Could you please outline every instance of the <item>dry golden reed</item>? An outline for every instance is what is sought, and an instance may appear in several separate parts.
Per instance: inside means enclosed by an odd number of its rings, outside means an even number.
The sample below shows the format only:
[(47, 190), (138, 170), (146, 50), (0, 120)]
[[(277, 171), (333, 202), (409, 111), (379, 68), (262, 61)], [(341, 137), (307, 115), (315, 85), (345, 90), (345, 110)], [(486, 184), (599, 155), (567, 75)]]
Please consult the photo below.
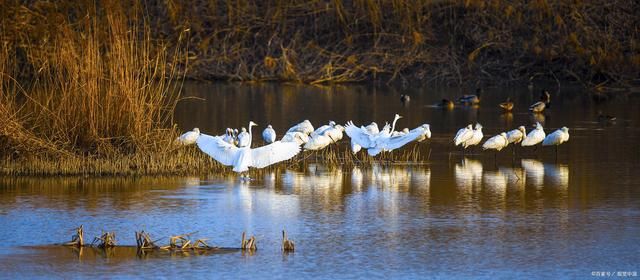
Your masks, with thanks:
[[(57, 169), (59, 173), (97, 173), (143, 169), (152, 170), (170, 167), (169, 162), (175, 162), (174, 170), (178, 168), (177, 158), (183, 155), (172, 142), (177, 134), (176, 128), (172, 126), (173, 109), (179, 97), (180, 78), (176, 68), (183, 56), (181, 50), (169, 51), (166, 44), (151, 38), (149, 27), (140, 16), (143, 12), (137, 4), (131, 9), (117, 1), (103, 1), (101, 6), (85, 3), (59, 5), (42, 1), (29, 4), (11, 1), (2, 3), (2, 10), (17, 13), (13, 16), (3, 17), (1, 35), (4, 40), (0, 48), (0, 119), (4, 119), (0, 131), (0, 154), (4, 161), (3, 173), (48, 173)], [(11, 23), (12, 18), (21, 20)], [(23, 66), (30, 70), (25, 73)]]

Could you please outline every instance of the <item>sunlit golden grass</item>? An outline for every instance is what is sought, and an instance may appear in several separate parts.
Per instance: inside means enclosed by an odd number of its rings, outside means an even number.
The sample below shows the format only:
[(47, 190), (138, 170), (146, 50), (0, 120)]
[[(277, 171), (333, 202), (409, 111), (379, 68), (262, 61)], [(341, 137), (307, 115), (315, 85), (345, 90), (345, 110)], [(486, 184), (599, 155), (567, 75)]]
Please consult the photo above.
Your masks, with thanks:
[[(20, 6), (23, 13), (45, 17), (39, 20), (55, 24), (39, 38), (27, 33), (42, 27), (35, 21), (25, 20), (15, 36), (24, 36), (28, 38), (18, 44), (3, 44), (0, 48), (0, 117), (4, 122), (0, 129), (0, 150), (6, 165), (11, 167), (5, 173), (56, 173), (115, 173), (141, 169), (148, 171), (177, 170), (182, 163), (176, 163), (184, 153), (175, 151), (173, 140), (178, 133), (172, 125), (173, 109), (179, 97), (180, 78), (175, 67), (183, 55), (179, 50), (169, 52), (165, 44), (152, 39), (147, 25), (130, 24), (141, 20), (137, 17), (141, 11), (127, 10), (116, 1), (105, 1), (103, 7), (88, 7), (85, 17), (73, 23), (55, 13), (42, 13), (41, 6)], [(32, 67), (33, 72), (25, 77), (18, 65)], [(3, 39), (9, 35), (4, 31)]]
[[(236, 176), (231, 167), (223, 166), (193, 146), (188, 147), (179, 147), (172, 151), (165, 154), (155, 155), (151, 154), (117, 155), (113, 157), (99, 158), (84, 158), (80, 157), (68, 158), (61, 157), (61, 160), (55, 160), (39, 157), (28, 157), (15, 160), (6, 159), (0, 162), (0, 173), (8, 175), (164, 175), (195, 175), (208, 176), (214, 174), (218, 176)], [(341, 167), (362, 166), (370, 166), (377, 163), (402, 164), (421, 164), (429, 161), (430, 155), (420, 148), (419, 144), (411, 144), (406, 147), (389, 153), (385, 152), (375, 157), (369, 156), (364, 150), (354, 155), (347, 145), (333, 145), (323, 150), (302, 152), (292, 159), (260, 169), (252, 169), (248, 172), (251, 177), (260, 176), (283, 168), (297, 170), (311, 163), (319, 163), (329, 166)]]

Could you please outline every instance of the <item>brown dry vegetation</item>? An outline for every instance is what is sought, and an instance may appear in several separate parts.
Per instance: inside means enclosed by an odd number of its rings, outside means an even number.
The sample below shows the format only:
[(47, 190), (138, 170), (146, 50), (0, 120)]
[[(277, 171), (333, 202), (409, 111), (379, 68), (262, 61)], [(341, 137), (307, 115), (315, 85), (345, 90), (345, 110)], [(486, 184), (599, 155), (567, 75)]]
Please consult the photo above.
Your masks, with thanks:
[(532, 1), (502, 0), (427, 1), (419, 0), (355, 0), (351, 1), (285, 0), (213, 0), (184, 5), (179, 1), (150, 1), (148, 8), (153, 15), (151, 24), (160, 37), (175, 40), (175, 29), (190, 28), (191, 62), (187, 76), (205, 79), (215, 78), (241, 80), (282, 80), (314, 83), (323, 82), (348, 82), (375, 79), (409, 81), (433, 81), (461, 84), (466, 82), (505, 83), (541, 78), (579, 81), (589, 86), (601, 83), (622, 85), (632, 83), (637, 86), (640, 67), (640, 51), (638, 27), (640, 5), (635, 1), (608, 1), (602, 0), (566, 1), (536, 0)]
[[(4, 173), (37, 173), (58, 169), (60, 173), (113, 173), (135, 170), (150, 172), (175, 169), (179, 164), (176, 159), (185, 152), (176, 151), (172, 142), (177, 133), (171, 125), (172, 112), (179, 96), (177, 71), (171, 62), (181, 59), (179, 48), (169, 52), (165, 43), (151, 39), (149, 27), (140, 19), (140, 6), (127, 9), (116, 1), (105, 1), (101, 7), (80, 4), (62, 4), (37, 1), (29, 4), (3, 2), (0, 56), (0, 119), (4, 120), (0, 128), (0, 151), (5, 163)], [(179, 37), (174, 45), (182, 43)]]
[(524, 82), (540, 78), (578, 81), (588, 86), (637, 87), (640, 70), (640, 46), (638, 40), (639, 4), (635, 1), (588, 0), (584, 1), (479, 1), (360, 0), (346, 1), (289, 0), (109, 1), (25, 1), (9, 0), (0, 2), (0, 149), (3, 173), (190, 173), (196, 170), (220, 169), (219, 165), (192, 149), (181, 149), (172, 143), (178, 132), (172, 123), (172, 113), (179, 96), (182, 78), (258, 81), (291, 81), (313, 83), (374, 80), (407, 82), (484, 83)]

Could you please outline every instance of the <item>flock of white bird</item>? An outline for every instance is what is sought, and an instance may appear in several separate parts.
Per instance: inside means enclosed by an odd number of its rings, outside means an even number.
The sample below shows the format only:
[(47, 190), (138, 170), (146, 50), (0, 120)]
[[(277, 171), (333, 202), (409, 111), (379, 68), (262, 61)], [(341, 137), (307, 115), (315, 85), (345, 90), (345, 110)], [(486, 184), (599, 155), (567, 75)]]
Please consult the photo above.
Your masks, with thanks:
[[(200, 150), (225, 166), (232, 166), (234, 171), (239, 173), (247, 171), (251, 168), (263, 168), (272, 164), (290, 159), (297, 155), (303, 149), (307, 151), (314, 151), (321, 150), (341, 140), (345, 132), (351, 139), (351, 151), (355, 154), (364, 148), (370, 156), (376, 156), (383, 152), (390, 152), (400, 148), (412, 142), (421, 142), (432, 137), (429, 124), (424, 124), (411, 130), (407, 128), (400, 131), (395, 130), (397, 121), (402, 117), (396, 114), (391, 124), (387, 123), (381, 130), (375, 122), (365, 126), (356, 126), (351, 120), (344, 126), (337, 124), (333, 121), (314, 130), (313, 126), (309, 120), (305, 120), (289, 129), (280, 140), (276, 140), (276, 133), (272, 126), (268, 125), (261, 134), (266, 145), (256, 148), (251, 148), (253, 136), (252, 127), (258, 125), (251, 120), (247, 129), (243, 127), (239, 130), (227, 128), (224, 135), (213, 136), (202, 133), (196, 128), (180, 136), (177, 141), (184, 145), (196, 144)], [(546, 136), (541, 124), (537, 122), (535, 128), (527, 135), (524, 125), (507, 132), (503, 132), (486, 140), (482, 145), (483, 150), (494, 150), (499, 151), (511, 144), (520, 144), (524, 146), (535, 146), (541, 143), (545, 146), (557, 146), (569, 140), (568, 128), (563, 127)], [(455, 146), (462, 146), (463, 150), (479, 144), (483, 140), (482, 125), (476, 123), (475, 128), (470, 124), (458, 131), (453, 140)]]
[[(503, 132), (490, 138), (483, 143), (482, 150), (494, 150), (499, 151), (511, 144), (519, 144), (524, 147), (529, 146), (536, 146), (541, 143), (544, 146), (556, 146), (557, 152), (557, 146), (569, 140), (569, 133), (567, 127), (563, 127), (546, 136), (541, 124), (538, 122), (533, 130), (527, 134), (524, 125), (507, 132)], [(462, 145), (463, 149), (479, 144), (483, 137), (482, 126), (476, 123), (475, 130), (470, 123), (468, 126), (459, 130), (453, 140), (456, 146)]]

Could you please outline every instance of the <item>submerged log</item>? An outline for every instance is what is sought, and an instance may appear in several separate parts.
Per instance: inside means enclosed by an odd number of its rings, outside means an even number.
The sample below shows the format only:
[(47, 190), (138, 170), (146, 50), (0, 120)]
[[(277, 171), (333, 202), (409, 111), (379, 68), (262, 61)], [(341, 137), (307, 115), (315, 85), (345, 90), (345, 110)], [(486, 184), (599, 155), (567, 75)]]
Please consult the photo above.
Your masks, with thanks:
[(293, 252), (295, 249), (295, 245), (293, 240), (291, 240), (287, 239), (287, 236), (285, 231), (283, 229), (282, 234), (283, 234), (282, 249), (285, 252)]

